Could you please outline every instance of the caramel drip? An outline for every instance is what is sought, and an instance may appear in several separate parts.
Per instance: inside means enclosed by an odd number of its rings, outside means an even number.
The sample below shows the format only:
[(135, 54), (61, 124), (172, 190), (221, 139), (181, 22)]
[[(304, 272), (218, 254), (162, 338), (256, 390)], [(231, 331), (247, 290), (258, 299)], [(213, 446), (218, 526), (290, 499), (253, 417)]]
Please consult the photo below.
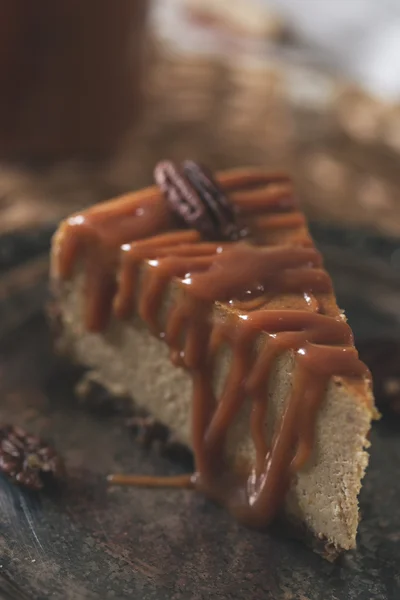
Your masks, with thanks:
[(258, 169), (251, 169), (245, 168), (243, 169), (236, 169), (233, 171), (228, 171), (217, 174), (217, 181), (223, 186), (226, 191), (230, 192), (239, 190), (246, 191), (244, 190), (250, 191), (254, 189), (259, 189), (263, 188), (269, 190), (274, 184), (290, 184), (291, 180), (287, 173), (283, 172), (271, 173), (267, 173), (263, 172)]
[(257, 223), (257, 228), (260, 229), (285, 229), (283, 228), (294, 229), (300, 227), (304, 227), (306, 223), (305, 217), (300, 213), (296, 212), (286, 214), (278, 215), (273, 215), (259, 216)]
[[(133, 313), (133, 301), (140, 267), (143, 261), (167, 255), (174, 249), (180, 253), (184, 248), (186, 250), (198, 248), (197, 242), (201, 241), (199, 232), (191, 231), (182, 231), (163, 234), (129, 244), (122, 245), (121, 252), (121, 260), (119, 284), (119, 289), (114, 301), (114, 310), (117, 317), (122, 319), (127, 318)], [(205, 250), (207, 251), (207, 244)]]
[[(244, 521), (264, 526), (271, 519), (281, 505), (293, 471), (302, 468), (311, 454), (316, 416), (331, 375), (362, 377), (368, 374), (366, 367), (359, 361), (350, 329), (341, 319), (299, 310), (262, 310), (234, 317), (234, 321), (213, 324), (219, 343), (228, 342), (233, 354), (231, 370), (218, 403), (211, 386), (212, 365), (209, 361), (211, 311), (214, 302), (223, 301), (243, 288), (244, 280), (234, 277), (234, 265), (242, 265), (249, 283), (257, 276), (264, 289), (269, 284), (275, 286), (276, 273), (295, 260), (299, 263), (315, 261), (318, 266), (320, 258), (316, 251), (302, 250), (306, 256), (301, 256), (298, 249), (273, 249), (274, 251), (237, 245), (232, 249), (219, 254), (208, 269), (194, 275), (187, 282), (191, 292), (184, 291), (168, 317), (165, 338), (176, 363), (192, 372), (194, 384), (193, 413), (193, 446), (195, 451), (197, 472), (196, 485), (221, 502), (230, 504), (230, 508)], [(227, 432), (247, 396), (253, 402), (251, 429), (256, 450), (256, 466), (250, 477), (233, 477), (224, 468), (224, 444)], [(265, 443), (266, 395), (269, 375), (275, 359), (288, 350), (297, 353), (293, 391), (279, 426), (273, 437), (270, 449)], [(150, 269), (142, 293), (142, 305), (149, 310), (141, 315), (155, 334), (161, 334), (160, 325), (153, 319), (158, 313), (165, 289), (172, 277), (178, 277), (189, 268), (185, 258), (169, 257)], [(265, 347), (254, 361), (254, 346), (261, 331), (269, 334)], [(243, 489), (248, 491), (247, 501), (243, 501)], [(250, 259), (251, 270), (247, 268), (246, 259)], [(304, 287), (309, 287), (309, 280), (305, 279)], [(221, 477), (221, 472), (227, 472), (229, 476)], [(233, 275), (231, 284), (227, 274)]]
[(262, 307), (266, 305), (271, 298), (273, 296), (271, 295), (264, 294), (259, 296), (253, 297), (247, 300), (242, 300), (233, 299), (229, 301), (229, 305), (234, 309), (242, 311), (250, 311), (255, 310)]
[(287, 246), (267, 247), (263, 248), (242, 244), (236, 244), (228, 251), (223, 251), (214, 257), (208, 270), (193, 277), (188, 276), (183, 280), (184, 284), (191, 286), (192, 292), (198, 297), (211, 302), (227, 302), (231, 299), (243, 300), (248, 294), (261, 293), (268, 291), (274, 291), (280, 293), (299, 292), (297, 293), (312, 292), (327, 293), (331, 291), (331, 280), (325, 271), (321, 269), (322, 261), (320, 254), (313, 248), (307, 248)]
[(115, 202), (115, 208), (109, 203), (90, 209), (85, 213), (75, 215), (67, 220), (61, 233), (62, 241), (59, 246), (59, 254), (57, 258), (58, 269), (61, 277), (67, 279), (71, 277), (78, 258), (84, 261), (85, 283), (85, 325), (89, 331), (100, 332), (107, 326), (112, 302), (116, 289), (115, 273), (120, 257), (120, 249), (124, 244), (143, 238), (151, 238), (156, 233), (167, 231), (173, 227), (173, 219), (159, 195), (154, 193), (145, 193), (143, 198), (136, 198), (131, 201), (124, 200)]
[(237, 208), (245, 214), (265, 213), (266, 208), (271, 212), (278, 210), (292, 209), (296, 207), (296, 201), (293, 195), (291, 186), (288, 182), (287, 184), (276, 184), (270, 187), (267, 194), (264, 188), (231, 193), (231, 197)]
[[(82, 261), (85, 274), (85, 319), (88, 330), (99, 331), (105, 327), (112, 311), (118, 319), (128, 318), (136, 311), (152, 332), (169, 346), (172, 363), (187, 370), (193, 380), (192, 441), (196, 463), (196, 476), (170, 480), (170, 485), (194, 485), (228, 507), (244, 522), (254, 525), (266, 525), (281, 507), (293, 473), (304, 467), (312, 453), (317, 415), (332, 376), (363, 378), (370, 376), (354, 348), (352, 333), (336, 308), (331, 314), (324, 314), (324, 298), (332, 293), (332, 284), (322, 265), (322, 258), (308, 238), (304, 218), (296, 209), (287, 177), (279, 174), (271, 178), (257, 172), (243, 171), (219, 175), (218, 180), (231, 194), (238, 211), (255, 228), (281, 236), (283, 231), (293, 231), (285, 245), (254, 245), (254, 239), (232, 243), (203, 243), (196, 231), (174, 230), (174, 223), (154, 187), (140, 194), (95, 208), (69, 220), (62, 230), (59, 247), (58, 268), (61, 278), (71, 278), (77, 260)], [(255, 464), (239, 469), (227, 464), (225, 453), (227, 435), (234, 420), (247, 400), (251, 402), (250, 429), (256, 456)], [(294, 365), (291, 392), (270, 439), (266, 435), (269, 381), (276, 362), (283, 355), (289, 355)], [(230, 370), (219, 398), (215, 396), (212, 382), (218, 351), (228, 345), (232, 353)], [(165, 478), (144, 478), (118, 475), (112, 478), (112, 483), (161, 486), (167, 482)], [(161, 307), (172, 282), (177, 286), (178, 294), (163, 323), (160, 319)], [(270, 308), (273, 299), (283, 294), (296, 297), (296, 309)], [(219, 312), (222, 305), (228, 316), (222, 319)]]

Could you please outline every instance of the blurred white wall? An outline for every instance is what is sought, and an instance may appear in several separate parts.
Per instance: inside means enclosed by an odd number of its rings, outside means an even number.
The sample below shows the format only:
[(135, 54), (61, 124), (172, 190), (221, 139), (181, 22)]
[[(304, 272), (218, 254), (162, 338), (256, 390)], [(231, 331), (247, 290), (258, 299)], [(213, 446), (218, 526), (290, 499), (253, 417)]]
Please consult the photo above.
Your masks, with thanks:
[(287, 20), (307, 42), (325, 54), (328, 61), (344, 73), (354, 78), (372, 92), (389, 100), (400, 100), (400, 0), (251, 0), (258, 2), (263, 2), (273, 8)]

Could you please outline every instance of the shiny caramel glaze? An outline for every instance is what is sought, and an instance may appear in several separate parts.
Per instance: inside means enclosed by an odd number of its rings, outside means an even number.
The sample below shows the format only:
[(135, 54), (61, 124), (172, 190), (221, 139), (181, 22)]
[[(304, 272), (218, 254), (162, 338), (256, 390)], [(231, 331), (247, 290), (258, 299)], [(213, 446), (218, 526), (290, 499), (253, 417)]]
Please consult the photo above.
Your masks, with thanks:
[[(71, 278), (78, 262), (83, 265), (85, 281), (85, 323), (88, 331), (99, 332), (105, 329), (112, 314), (119, 319), (128, 319), (136, 312), (153, 333), (168, 345), (173, 364), (187, 370), (193, 380), (192, 441), (196, 463), (196, 474), (191, 478), (182, 480), (182, 486), (191, 483), (225, 505), (243, 521), (258, 526), (267, 524), (276, 514), (282, 504), (292, 475), (306, 464), (312, 452), (316, 419), (330, 379), (336, 375), (359, 382), (369, 378), (369, 370), (358, 358), (351, 331), (334, 302), (330, 278), (323, 268), (321, 256), (314, 247), (287, 176), (250, 170), (237, 170), (219, 174), (217, 179), (235, 205), (240, 227), (249, 231), (244, 241), (219, 243), (202, 241), (197, 231), (178, 229), (164, 199), (157, 188), (153, 187), (92, 208), (67, 220), (57, 235), (56, 274), (64, 280)], [(292, 389), (282, 416), (268, 445), (265, 435), (269, 375), (277, 358), (288, 350), (296, 355)], [(246, 397), (252, 402), (249, 426), (256, 451), (256, 463), (234, 473), (225, 462), (224, 445), (227, 433)], [(218, 349), (227, 344), (232, 350), (231, 366), (221, 396), (216, 398), (212, 383)], [(160, 317), (161, 307), (171, 281), (178, 283), (179, 293), (162, 323)], [(117, 478), (115, 482), (149, 484), (148, 478)], [(215, 305), (226, 308), (225, 318), (215, 318)], [(266, 341), (258, 348), (261, 332)]]

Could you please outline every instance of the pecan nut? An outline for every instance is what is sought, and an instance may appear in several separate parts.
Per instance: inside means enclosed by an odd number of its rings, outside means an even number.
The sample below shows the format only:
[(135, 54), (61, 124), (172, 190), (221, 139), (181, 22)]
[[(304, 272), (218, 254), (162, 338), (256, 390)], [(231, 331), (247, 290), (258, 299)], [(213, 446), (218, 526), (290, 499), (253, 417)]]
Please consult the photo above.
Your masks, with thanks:
[(45, 481), (44, 476), (49, 475), (55, 478), (61, 478), (64, 474), (64, 466), (62, 460), (56, 453), (54, 449), (37, 437), (29, 434), (19, 427), (15, 427), (11, 425), (0, 426), (0, 471), (7, 475), (11, 480), (23, 486), (36, 490), (41, 489), (44, 485)]
[(208, 171), (193, 161), (185, 160), (181, 169), (171, 161), (163, 161), (157, 164), (154, 173), (155, 180), (166, 198), (171, 208), (176, 214), (181, 222), (190, 228), (197, 229), (206, 240), (237, 241), (240, 237), (240, 230), (237, 224), (234, 210), (227, 197)]

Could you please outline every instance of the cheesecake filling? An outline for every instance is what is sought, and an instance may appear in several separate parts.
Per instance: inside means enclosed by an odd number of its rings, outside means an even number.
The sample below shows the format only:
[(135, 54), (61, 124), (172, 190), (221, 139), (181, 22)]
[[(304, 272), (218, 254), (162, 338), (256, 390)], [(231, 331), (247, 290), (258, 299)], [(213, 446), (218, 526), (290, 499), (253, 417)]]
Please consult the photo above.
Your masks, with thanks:
[[(143, 485), (194, 486), (227, 507), (244, 523), (258, 527), (267, 525), (280, 510), (293, 475), (307, 464), (313, 449), (316, 418), (331, 377), (370, 378), (368, 369), (358, 358), (351, 330), (338, 310), (324, 300), (332, 291), (331, 280), (323, 268), (321, 255), (313, 246), (292, 190), (290, 180), (284, 175), (245, 170), (219, 175), (217, 185), (208, 174), (192, 163), (188, 169), (163, 164), (165, 168), (158, 171), (159, 187), (152, 187), (130, 196), (94, 207), (67, 220), (62, 230), (56, 258), (56, 271), (62, 279), (70, 279), (78, 262), (83, 265), (85, 276), (85, 325), (88, 331), (100, 332), (106, 329), (111, 316), (125, 321), (137, 313), (153, 334), (168, 344), (172, 364), (189, 372), (193, 383), (192, 414), (192, 439), (196, 468), (195, 475), (164, 478), (113, 476), (111, 482)], [(269, 444), (264, 434), (268, 404), (268, 380), (274, 363), (281, 354), (290, 351), (296, 356), (290, 395)], [(256, 452), (255, 464), (233, 469), (225, 462), (224, 447), (227, 433), (246, 398), (251, 400), (249, 427)], [(232, 353), (231, 367), (220, 395), (216, 397), (212, 382), (218, 350), (228, 344)], [(179, 294), (165, 318), (161, 318), (161, 306), (172, 280), (179, 281)], [(280, 307), (277, 299), (284, 294), (293, 298), (292, 308)], [(228, 317), (217, 319), (215, 305), (229, 306)]]

